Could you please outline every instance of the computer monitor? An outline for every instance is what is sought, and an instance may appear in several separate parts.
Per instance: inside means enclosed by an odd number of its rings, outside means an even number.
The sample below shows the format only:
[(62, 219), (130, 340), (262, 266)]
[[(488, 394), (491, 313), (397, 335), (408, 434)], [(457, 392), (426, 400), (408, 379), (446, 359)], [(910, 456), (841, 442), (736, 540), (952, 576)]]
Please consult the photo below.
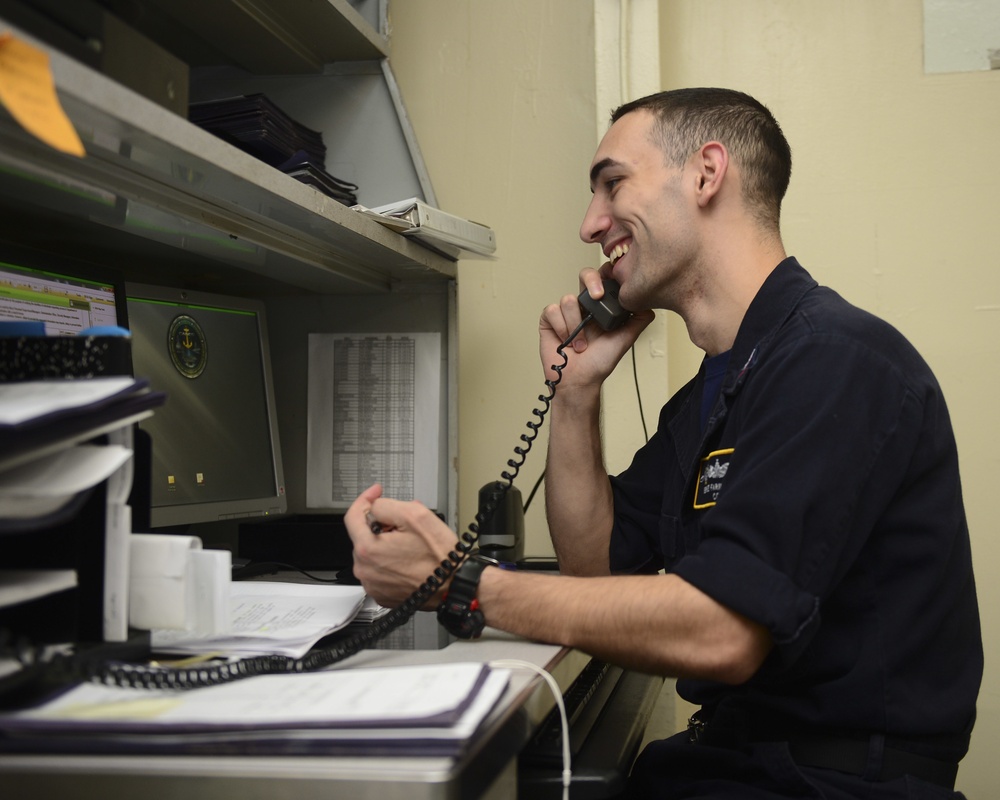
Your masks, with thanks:
[(0, 251), (0, 321), (43, 322), (45, 335), (74, 335), (88, 328), (102, 326), (128, 327), (124, 283), (119, 276), (100, 268), (58, 260), (41, 254), (28, 255)]
[(167, 392), (167, 403), (139, 426), (151, 437), (150, 522), (154, 529), (221, 520), (259, 518), (282, 514), (287, 510), (282, 471), (264, 307), (260, 301), (163, 287), (129, 284), (126, 288), (135, 377), (149, 378), (153, 389)]

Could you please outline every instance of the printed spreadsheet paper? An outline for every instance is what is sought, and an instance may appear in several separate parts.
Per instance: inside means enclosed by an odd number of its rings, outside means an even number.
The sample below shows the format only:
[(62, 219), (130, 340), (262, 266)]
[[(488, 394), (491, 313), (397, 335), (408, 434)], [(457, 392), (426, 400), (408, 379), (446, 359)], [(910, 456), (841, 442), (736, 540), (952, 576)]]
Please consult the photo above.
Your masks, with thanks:
[(418, 499), (432, 509), (439, 505), (438, 482), (441, 422), (441, 338), (439, 333), (409, 333), (401, 334), (309, 334), (307, 481), (307, 505), (311, 508), (346, 508), (366, 487), (380, 482), (386, 496), (404, 500)]

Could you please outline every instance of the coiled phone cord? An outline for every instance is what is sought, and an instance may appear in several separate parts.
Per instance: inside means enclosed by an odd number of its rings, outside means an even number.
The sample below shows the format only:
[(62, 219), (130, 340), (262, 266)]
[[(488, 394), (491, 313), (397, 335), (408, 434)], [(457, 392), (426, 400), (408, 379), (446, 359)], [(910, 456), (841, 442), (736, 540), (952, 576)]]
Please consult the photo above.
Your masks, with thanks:
[(555, 349), (563, 363), (549, 366), (557, 375), (544, 381), (549, 393), (537, 395), (540, 406), (533, 409), (533, 418), (527, 422), (528, 433), (520, 435), (521, 444), (513, 448), (516, 458), (510, 458), (496, 485), (497, 493), (493, 502), (485, 503), (456, 546), (417, 590), (400, 605), (362, 631), (329, 647), (315, 649), (301, 658), (273, 655), (248, 657), (227, 663), (176, 668), (120, 662), (110, 663), (80, 659), (73, 655), (57, 655), (48, 666), (52, 678), (64, 677), (126, 687), (153, 689), (187, 689), (211, 686), (257, 675), (310, 672), (327, 667), (359, 652), (407, 622), (444, 584), (451, 575), (469, 556), (479, 538), (481, 525), (488, 522), (512, 486), (544, 422), (569, 359), (565, 350), (594, 316), (589, 313), (571, 334)]

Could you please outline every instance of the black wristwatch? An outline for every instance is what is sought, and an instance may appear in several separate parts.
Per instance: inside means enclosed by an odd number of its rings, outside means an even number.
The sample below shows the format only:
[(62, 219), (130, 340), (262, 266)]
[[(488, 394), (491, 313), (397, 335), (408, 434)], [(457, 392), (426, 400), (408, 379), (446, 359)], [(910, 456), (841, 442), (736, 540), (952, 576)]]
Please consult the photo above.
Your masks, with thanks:
[(488, 566), (499, 566), (499, 562), (475, 552), (457, 568), (445, 598), (437, 610), (438, 621), (448, 632), (462, 639), (479, 638), (485, 625), (484, 615), (479, 607), (476, 597), (481, 574)]

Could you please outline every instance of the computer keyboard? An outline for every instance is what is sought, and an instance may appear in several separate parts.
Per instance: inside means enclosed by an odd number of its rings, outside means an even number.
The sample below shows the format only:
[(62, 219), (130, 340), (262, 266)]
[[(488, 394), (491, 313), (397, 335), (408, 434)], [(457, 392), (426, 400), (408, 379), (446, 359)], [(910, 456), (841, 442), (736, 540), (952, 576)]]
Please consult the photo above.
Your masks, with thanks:
[[(623, 673), (621, 668), (593, 658), (572, 683), (563, 696), (570, 732), (569, 740), (571, 756), (577, 754), (596, 723)], [(522, 752), (521, 757), (524, 763), (539, 766), (560, 765), (562, 760), (562, 728), (558, 708), (553, 708)]]

